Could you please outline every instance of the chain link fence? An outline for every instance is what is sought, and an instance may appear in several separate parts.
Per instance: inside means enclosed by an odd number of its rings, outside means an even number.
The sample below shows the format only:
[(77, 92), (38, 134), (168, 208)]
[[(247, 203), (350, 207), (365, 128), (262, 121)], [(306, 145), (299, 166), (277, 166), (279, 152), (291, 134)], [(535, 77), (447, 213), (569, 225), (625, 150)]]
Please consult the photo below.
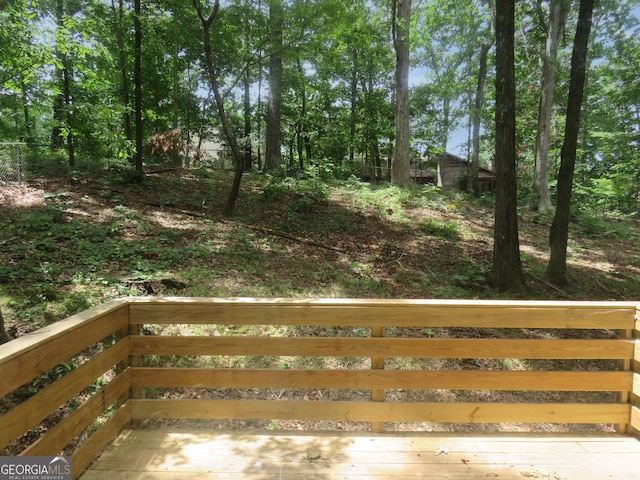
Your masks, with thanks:
[(22, 143), (0, 143), (0, 184), (11, 182), (23, 182), (26, 165), (26, 144)]

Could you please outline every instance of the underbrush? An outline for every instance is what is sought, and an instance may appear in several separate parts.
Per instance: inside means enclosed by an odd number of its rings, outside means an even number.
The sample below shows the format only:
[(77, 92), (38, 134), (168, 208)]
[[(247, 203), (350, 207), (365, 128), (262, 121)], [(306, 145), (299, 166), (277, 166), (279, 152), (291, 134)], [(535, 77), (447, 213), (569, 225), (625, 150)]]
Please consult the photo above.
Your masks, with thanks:
[[(311, 169), (294, 178), (281, 175), (246, 174), (237, 207), (238, 216), (229, 220), (220, 216), (229, 185), (228, 172), (204, 169), (149, 173), (143, 185), (127, 183), (122, 176), (122, 164), (115, 162), (99, 172), (51, 172), (22, 186), (2, 186), (3, 202), (0, 206), (0, 292), (5, 321), (15, 337), (117, 296), (140, 295), (445, 298), (494, 298), (498, 295), (485, 282), (492, 257), (492, 196), (479, 199), (419, 184), (403, 190), (388, 184), (371, 185), (352, 176), (342, 181), (328, 181), (322, 172)], [(530, 273), (527, 290), (519, 298), (632, 299), (640, 298), (640, 228), (633, 220), (596, 218), (579, 211), (572, 218), (568, 273), (573, 284), (559, 291), (540, 281), (548, 255), (548, 234), (552, 218), (521, 209), (519, 223), (525, 271)]]

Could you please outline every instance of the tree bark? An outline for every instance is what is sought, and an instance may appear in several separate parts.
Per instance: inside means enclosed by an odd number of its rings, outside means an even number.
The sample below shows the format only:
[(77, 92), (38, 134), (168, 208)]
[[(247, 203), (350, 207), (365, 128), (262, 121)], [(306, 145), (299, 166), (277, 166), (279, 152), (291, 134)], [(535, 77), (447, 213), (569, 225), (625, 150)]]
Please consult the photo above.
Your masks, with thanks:
[(496, 5), (496, 47), (496, 149), (495, 154), (496, 194), (493, 262), (490, 280), (499, 291), (511, 291), (521, 289), (524, 284), (522, 272), (519, 247), (517, 209), (516, 146), (516, 123), (514, 49), (514, 0), (497, 0)]
[(586, 72), (587, 52), (592, 20), (594, 0), (581, 0), (577, 26), (573, 48), (564, 140), (561, 151), (561, 163), (558, 176), (557, 191), (557, 206), (549, 237), (550, 247), (550, 258), (546, 272), (547, 278), (556, 285), (567, 285), (566, 264), (566, 252), (568, 239), (570, 211), (574, 170), (576, 160), (581, 108), (583, 97)]
[(396, 54), (396, 69), (395, 73), (396, 87), (395, 127), (396, 131), (394, 154), (391, 171), (391, 180), (394, 185), (402, 187), (408, 186), (410, 181), (410, 149), (409, 126), (409, 86), (408, 82), (409, 72), (409, 38), (411, 7), (411, 0), (397, 0), (394, 30), (394, 46)]
[(271, 171), (280, 168), (282, 159), (281, 152), (281, 114), (282, 92), (282, 54), (283, 12), (283, 0), (272, 0), (270, 4), (270, 12), (269, 19), (270, 27), (271, 49), (269, 64), (269, 91), (267, 111), (266, 145), (264, 171)]
[(1, 309), (0, 312), (0, 344), (6, 343), (10, 341), (12, 339), (11, 338), (8, 334), (5, 329), (4, 320)]
[(567, 0), (551, 0), (550, 5), (549, 25), (541, 77), (541, 92), (536, 140), (534, 179), (532, 187), (533, 195), (531, 206), (532, 210), (537, 210), (541, 212), (547, 212), (553, 210), (548, 182), (548, 157), (550, 145), (550, 138), (554, 91), (556, 81), (557, 57), (559, 44), (563, 34), (569, 7)]

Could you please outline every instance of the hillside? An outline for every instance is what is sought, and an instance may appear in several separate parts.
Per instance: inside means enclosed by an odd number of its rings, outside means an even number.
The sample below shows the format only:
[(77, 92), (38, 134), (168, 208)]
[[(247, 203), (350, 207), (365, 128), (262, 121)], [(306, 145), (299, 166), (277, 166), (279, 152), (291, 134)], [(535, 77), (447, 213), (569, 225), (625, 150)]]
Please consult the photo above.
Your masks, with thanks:
[[(25, 184), (0, 185), (0, 297), (9, 333), (15, 337), (113, 297), (134, 295), (310, 297), (499, 298), (500, 294), (490, 288), (484, 279), (492, 258), (492, 198), (473, 199), (463, 194), (443, 194), (431, 186), (404, 191), (385, 185), (374, 187), (356, 180), (327, 184), (316, 178), (298, 180), (246, 174), (234, 218), (220, 216), (230, 181), (226, 173), (206, 170), (151, 172), (142, 185), (132, 185), (118, 173), (34, 178)], [(630, 220), (600, 219), (577, 213), (571, 228), (568, 257), (570, 286), (560, 289), (543, 280), (548, 254), (547, 239), (551, 218), (520, 209), (521, 254), (528, 288), (518, 298), (543, 299), (640, 300), (640, 226)]]

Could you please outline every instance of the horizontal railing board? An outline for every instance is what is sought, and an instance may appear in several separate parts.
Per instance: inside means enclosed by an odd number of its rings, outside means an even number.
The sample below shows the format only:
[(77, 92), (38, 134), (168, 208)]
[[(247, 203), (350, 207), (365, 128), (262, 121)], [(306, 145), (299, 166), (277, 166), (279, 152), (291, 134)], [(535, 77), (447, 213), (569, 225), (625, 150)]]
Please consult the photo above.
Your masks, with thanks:
[(405, 422), (508, 423), (623, 423), (629, 421), (631, 406), (627, 404), (575, 404), (549, 403), (545, 404), (481, 403), (450, 403), (408, 402), (404, 403), (376, 402), (284, 401), (272, 400), (131, 400), (133, 420), (151, 419), (278, 419), (320, 421)]
[(67, 334), (69, 330), (74, 330), (88, 323), (91, 324), (102, 318), (107, 317), (114, 313), (119, 311), (128, 316), (128, 299), (124, 299), (112, 300), (101, 305), (88, 309), (24, 335), (10, 341), (10, 342), (0, 345), (0, 365), (39, 346), (49, 343)]
[(243, 299), (225, 301), (220, 299), (210, 302), (187, 299), (170, 299), (151, 303), (131, 303), (130, 308), (131, 324), (259, 324), (333, 326), (378, 326), (528, 328), (625, 329), (634, 328), (633, 316), (636, 304), (625, 304), (570, 302), (483, 302), (399, 300), (307, 301), (303, 300), (283, 299), (270, 301)]
[(131, 355), (224, 355), (247, 356), (369, 357), (458, 358), (513, 358), (538, 359), (629, 359), (633, 353), (634, 344), (632, 340), (616, 339), (585, 340), (525, 339), (496, 339), (382, 338), (288, 337), (214, 337), (184, 336), (168, 337), (143, 335), (130, 337)]
[(62, 447), (67, 445), (79, 435), (101, 415), (105, 412), (108, 407), (117, 401), (127, 396), (130, 388), (130, 380), (129, 371), (126, 370), (98, 391), (88, 400), (71, 413), (60, 422), (46, 432), (39, 439), (24, 450), (20, 455), (35, 456), (52, 455), (60, 451)]
[(62, 321), (24, 336), (0, 346), (0, 397), (23, 385), (111, 334), (128, 327), (128, 308), (117, 303), (112, 308), (96, 309), (91, 309)]
[(118, 343), (72, 371), (54, 383), (46, 387), (8, 412), (0, 418), (0, 449), (4, 448), (14, 440), (36, 425), (62, 405), (72, 398), (89, 385), (104, 373), (128, 357), (128, 341), (124, 339)]
[(500, 371), (452, 370), (345, 370), (239, 369), (173, 368), (130, 367), (132, 387), (199, 388), (301, 388), (350, 389), (401, 389), (424, 390), (436, 389), (471, 390), (574, 391), (630, 391), (633, 373), (624, 371), (606, 372), (592, 371), (586, 372)]
[(132, 419), (131, 410), (131, 404), (128, 401), (120, 406), (114, 414), (96, 431), (88, 438), (72, 456), (72, 474), (74, 479), (78, 478), (87, 467), (126, 425), (130, 423)]

